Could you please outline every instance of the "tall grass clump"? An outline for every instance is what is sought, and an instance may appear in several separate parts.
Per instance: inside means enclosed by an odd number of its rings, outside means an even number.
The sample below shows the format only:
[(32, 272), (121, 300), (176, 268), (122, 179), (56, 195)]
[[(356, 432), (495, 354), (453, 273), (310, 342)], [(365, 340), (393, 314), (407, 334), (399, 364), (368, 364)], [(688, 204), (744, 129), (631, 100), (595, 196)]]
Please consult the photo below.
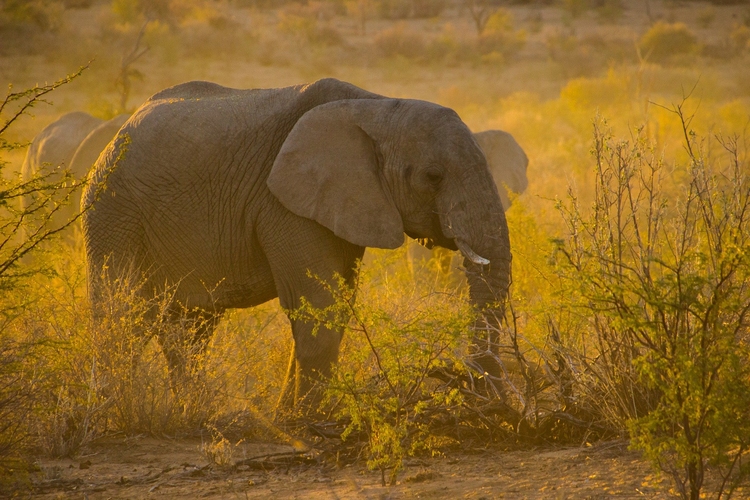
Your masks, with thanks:
[(682, 126), (687, 163), (669, 166), (638, 132), (631, 140), (614, 140), (603, 121), (597, 121), (594, 128), (595, 192), (592, 209), (582, 207), (573, 193), (559, 206), (568, 234), (558, 247), (563, 260), (558, 270), (568, 287), (564, 292), (569, 299), (568, 310), (584, 320), (575, 326), (587, 333), (579, 338), (577, 351), (584, 370), (575, 372), (575, 386), (585, 391), (578, 400), (620, 427), (627, 425), (633, 446), (641, 450), (661, 470), (671, 476), (681, 498), (699, 499), (709, 470), (713, 472), (719, 498), (730, 495), (734, 487), (750, 473), (747, 454), (750, 443), (750, 184), (746, 157), (738, 137), (716, 139), (725, 157), (709, 156), (708, 139), (700, 139), (690, 128), (692, 117), (685, 117), (683, 103), (672, 108)]
[(85, 68), (81, 68), (78, 72), (51, 84), (36, 86), (16, 93), (10, 87), (0, 106), (0, 158), (0, 247), (0, 478), (13, 477), (15, 468), (24, 466), (24, 455), (31, 445), (31, 436), (27, 425), (36, 401), (35, 385), (39, 375), (25, 371), (28, 361), (38, 355), (40, 344), (37, 339), (17, 337), (14, 332), (31, 300), (28, 287), (30, 278), (46, 269), (42, 261), (32, 260), (49, 240), (72, 224), (73, 220), (57, 225), (52, 224), (53, 216), (65, 206), (75, 191), (81, 187), (68, 171), (53, 165), (23, 180), (19, 174), (8, 175), (5, 171), (8, 164), (4, 159), (5, 154), (21, 147), (21, 144), (9, 142), (6, 138), (13, 126), (36, 105), (45, 102), (45, 96), (79, 76)]
[[(106, 269), (101, 270), (106, 283), (99, 287), (97, 307), (92, 310), (86, 296), (86, 273), (82, 253), (67, 248), (48, 260), (50, 272), (31, 281), (27, 291), (33, 302), (26, 305), (10, 332), (14, 338), (34, 343), (33, 355), (24, 359), (21, 373), (33, 375), (34, 397), (28, 409), (33, 418), (22, 424), (38, 454), (57, 457), (70, 457), (81, 453), (94, 439), (111, 434), (165, 436), (191, 436), (205, 433), (249, 436), (260, 430), (267, 430), (267, 420), (259, 415), (272, 413), (281, 385), (283, 352), (288, 352), (284, 335), (289, 336), (288, 325), (279, 325), (279, 307), (273, 305), (257, 308), (224, 322), (212, 338), (205, 337), (204, 327), (215, 320), (180, 307), (174, 299), (174, 287), (155, 296), (145, 293), (146, 279), (108, 278)], [(179, 370), (170, 372), (163, 349), (166, 344), (171, 354), (182, 360)]]

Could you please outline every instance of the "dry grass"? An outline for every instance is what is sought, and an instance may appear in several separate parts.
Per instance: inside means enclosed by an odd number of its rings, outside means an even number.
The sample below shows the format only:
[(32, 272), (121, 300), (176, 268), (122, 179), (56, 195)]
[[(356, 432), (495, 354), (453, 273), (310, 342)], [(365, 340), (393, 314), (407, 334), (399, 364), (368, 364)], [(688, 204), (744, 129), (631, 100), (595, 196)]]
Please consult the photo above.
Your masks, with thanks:
[[(573, 185), (582, 208), (595, 201), (595, 182), (588, 166), (592, 120), (598, 113), (608, 118), (615, 135), (628, 138), (637, 125), (668, 163), (686, 161), (679, 124), (660, 106), (682, 101), (683, 94), (695, 87), (688, 114), (697, 113), (692, 126), (700, 136), (719, 132), (746, 141), (750, 116), (748, 11), (744, 5), (706, 6), (650, 1), (651, 19), (628, 3), (604, 2), (598, 11), (582, 7), (589, 3), (572, 1), (559, 6), (512, 5), (493, 19), (482, 38), (477, 36), (467, 12), (451, 1), (423, 17), (389, 2), (387, 12), (373, 9), (365, 22), (346, 13), (360, 11), (319, 1), (270, 9), (252, 7), (253, 2), (199, 2), (147, 25), (145, 38), (150, 51), (134, 65), (138, 72), (130, 102), (134, 105), (167, 86), (199, 78), (239, 88), (285, 86), (332, 75), (385, 95), (431, 100), (454, 108), (474, 131), (496, 127), (511, 132), (528, 153), (530, 186), (508, 212), (513, 252), (515, 328), (506, 332), (507, 351), (517, 363), (520, 351), (527, 367), (506, 378), (515, 410), (537, 431), (546, 425), (539, 416), (561, 402), (545, 398), (557, 389), (551, 385), (528, 399), (536, 374), (530, 367), (558, 363), (550, 332), (550, 310), (558, 328), (562, 323), (583, 347), (586, 319), (566, 307), (566, 298), (555, 293), (555, 240), (567, 236), (553, 205)], [(18, 414), (35, 424), (27, 430), (38, 448), (51, 455), (73, 455), (94, 438), (115, 432), (179, 435), (211, 426), (218, 432), (203, 452), (218, 465), (230, 460), (222, 431), (268, 434), (263, 422), (272, 414), (281, 386), (292, 341), (287, 320), (276, 302), (226, 314), (181, 395), (170, 392), (167, 370), (157, 342), (143, 333), (144, 310), (163, 308), (166, 302), (140, 303), (131, 286), (113, 289), (105, 328), (93, 328), (85, 294), (81, 252), (63, 247), (44, 256), (50, 271), (29, 281), (31, 304), (3, 330), (13, 351), (1, 358), (10, 363), (16, 395), (34, 394)], [(23, 143), (64, 111), (84, 110), (108, 118), (120, 100), (115, 82), (124, 56), (145, 19), (94, 1), (90, 7), (51, 13), (56, 32), (28, 20), (0, 19), (0, 34), (5, 42), (0, 53), (0, 78), (21, 88), (65, 74), (92, 59), (91, 70), (53, 96), (54, 105), (34, 108), (35, 119), (23, 120), (5, 139)], [(445, 291), (433, 269), (410, 274), (396, 262), (381, 256), (394, 273), (424, 291)], [(608, 402), (596, 410), (599, 421), (622, 430), (626, 418)], [(579, 373), (577, 382), (591, 402), (602, 389), (593, 382), (599, 366), (587, 375)], [(3, 155), (15, 167), (21, 164), (23, 152), (13, 151)], [(343, 360), (357, 359), (356, 345), (346, 344)], [(622, 369), (614, 383), (631, 383), (632, 372)], [(664, 40), (679, 36), (678, 44)], [(409, 297), (400, 289), (398, 300)], [(567, 437), (584, 438), (571, 431)]]

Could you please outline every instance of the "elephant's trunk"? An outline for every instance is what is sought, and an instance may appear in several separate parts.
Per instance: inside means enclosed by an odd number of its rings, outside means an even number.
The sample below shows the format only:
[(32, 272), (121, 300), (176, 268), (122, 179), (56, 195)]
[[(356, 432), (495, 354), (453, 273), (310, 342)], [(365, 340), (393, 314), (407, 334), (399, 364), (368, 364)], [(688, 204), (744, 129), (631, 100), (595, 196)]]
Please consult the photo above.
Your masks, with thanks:
[[(470, 299), (480, 313), (474, 328), (471, 350), (484, 370), (492, 375), (499, 376), (499, 367), (494, 359), (498, 352), (499, 330), (510, 283), (511, 257), (507, 223), (499, 197), (495, 196), (479, 196), (475, 198), (484, 202), (468, 202), (465, 210), (453, 210), (445, 222), (457, 246), (465, 258), (464, 264), (470, 289)], [(494, 184), (488, 184), (488, 188), (494, 190)]]
[(475, 368), (490, 376), (486, 390), (505, 399), (505, 392), (503, 386), (499, 381), (503, 379), (503, 371), (499, 357), (500, 333), (501, 322), (504, 316), (505, 303), (510, 282), (510, 253), (507, 241), (507, 228), (504, 233), (506, 237), (502, 246), (492, 251), (485, 249), (483, 255), (487, 256), (490, 263), (486, 265), (475, 264), (465, 253), (464, 265), (469, 285), (470, 299), (477, 309), (478, 315), (473, 328), (469, 351)]
[(484, 352), (497, 354), (498, 348), (500, 322), (504, 314), (505, 300), (507, 296), (510, 275), (509, 268), (510, 260), (505, 261), (498, 255), (495, 261), (486, 266), (477, 265), (465, 257), (464, 264), (470, 289), (470, 299), (480, 313), (475, 326), (472, 348), (473, 352)]

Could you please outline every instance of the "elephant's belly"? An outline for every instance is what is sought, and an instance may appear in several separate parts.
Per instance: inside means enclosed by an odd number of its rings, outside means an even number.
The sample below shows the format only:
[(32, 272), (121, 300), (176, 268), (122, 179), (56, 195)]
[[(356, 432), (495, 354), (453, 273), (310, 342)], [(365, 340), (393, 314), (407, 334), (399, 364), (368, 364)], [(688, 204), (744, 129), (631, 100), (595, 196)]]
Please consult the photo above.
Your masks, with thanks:
[(227, 278), (217, 287), (216, 294), (216, 305), (222, 309), (231, 308), (243, 308), (255, 306), (273, 299), (277, 297), (277, 292), (271, 272), (269, 267), (265, 269), (254, 269), (251, 275), (242, 277), (240, 280), (238, 276)]
[(222, 295), (222, 299), (218, 305), (223, 309), (232, 308), (243, 308), (255, 306), (273, 299), (277, 297), (277, 292), (272, 280), (268, 283), (259, 283), (251, 285), (235, 285), (228, 288)]
[[(277, 297), (277, 292), (270, 269), (267, 265), (256, 267), (246, 272), (208, 273), (196, 273), (181, 281), (177, 289), (175, 298), (183, 304), (191, 308), (196, 307), (207, 310), (220, 311), (231, 308), (245, 308), (261, 304)], [(209, 286), (209, 282), (215, 285)]]

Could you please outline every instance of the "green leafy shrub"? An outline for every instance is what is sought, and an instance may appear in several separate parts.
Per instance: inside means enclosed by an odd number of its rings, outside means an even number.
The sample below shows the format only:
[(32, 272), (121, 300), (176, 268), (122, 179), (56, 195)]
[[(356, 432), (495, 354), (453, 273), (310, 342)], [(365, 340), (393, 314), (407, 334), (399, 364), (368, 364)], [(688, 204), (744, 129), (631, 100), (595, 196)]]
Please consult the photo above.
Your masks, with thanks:
[(333, 296), (335, 303), (326, 309), (316, 309), (305, 303), (293, 315), (317, 325), (337, 326), (345, 331), (340, 360), (326, 393), (327, 411), (345, 425), (341, 438), (350, 450), (340, 455), (367, 456), (369, 468), (380, 469), (384, 485), (388, 475), (392, 485), (406, 457), (424, 454), (440, 454), (456, 446), (482, 445), (501, 439), (570, 441), (601, 434), (601, 428), (579, 419), (562, 407), (557, 393), (560, 385), (544, 375), (547, 363), (553, 361), (518, 331), (514, 314), (508, 314), (508, 321), (499, 327), (496, 359), (503, 375), (495, 378), (476, 365), (476, 358), (488, 355), (487, 351), (469, 355), (476, 315), (466, 297), (466, 287), (456, 283), (453, 274), (443, 269), (445, 254), (408, 264), (403, 247), (397, 252), (374, 252), (378, 257), (361, 267), (356, 283), (351, 288), (341, 279), (336, 284), (321, 283)]
[[(719, 497), (750, 474), (746, 458), (750, 445), (750, 328), (747, 313), (750, 308), (750, 221), (745, 217), (750, 207), (750, 179), (736, 139), (719, 140), (728, 155), (727, 167), (718, 168), (706, 155), (705, 146), (690, 129), (682, 105), (675, 108), (683, 126), (688, 163), (668, 174), (664, 162), (640, 135), (629, 141), (615, 141), (608, 133), (604, 122), (595, 126), (596, 190), (592, 212), (586, 214), (573, 195), (561, 208), (569, 236), (559, 250), (564, 256), (563, 275), (570, 286), (571, 308), (585, 311), (597, 357), (593, 381), (607, 397), (611, 417), (628, 423), (634, 446), (644, 451), (654, 464), (672, 477), (682, 498), (699, 498), (708, 464), (722, 476)], [(676, 184), (668, 182), (669, 177), (680, 179)]]
[(448, 289), (439, 290), (433, 280), (442, 275), (421, 271), (414, 275), (406, 268), (405, 251), (401, 251), (361, 268), (357, 282), (352, 289), (341, 279), (334, 285), (323, 283), (337, 301), (329, 308), (318, 310), (306, 303), (294, 314), (317, 324), (334, 324), (345, 329), (341, 360), (327, 391), (327, 399), (338, 417), (349, 422), (341, 438), (355, 440), (364, 434), (369, 468), (381, 470), (384, 484), (387, 471), (393, 485), (405, 457), (422, 452), (435, 452), (456, 441), (437, 432), (431, 426), (430, 416), (439, 410), (452, 408), (458, 412), (463, 399), (458, 388), (438, 383), (430, 377), (433, 372), (446, 367), (463, 369), (459, 356), (467, 347), (469, 326), (474, 322), (474, 315), (465, 298), (458, 297)]
[(684, 23), (666, 23), (659, 21), (652, 26), (641, 38), (639, 42), (639, 48), (646, 59), (657, 62), (666, 62), (678, 56), (690, 55), (696, 53), (698, 46), (697, 38)]

